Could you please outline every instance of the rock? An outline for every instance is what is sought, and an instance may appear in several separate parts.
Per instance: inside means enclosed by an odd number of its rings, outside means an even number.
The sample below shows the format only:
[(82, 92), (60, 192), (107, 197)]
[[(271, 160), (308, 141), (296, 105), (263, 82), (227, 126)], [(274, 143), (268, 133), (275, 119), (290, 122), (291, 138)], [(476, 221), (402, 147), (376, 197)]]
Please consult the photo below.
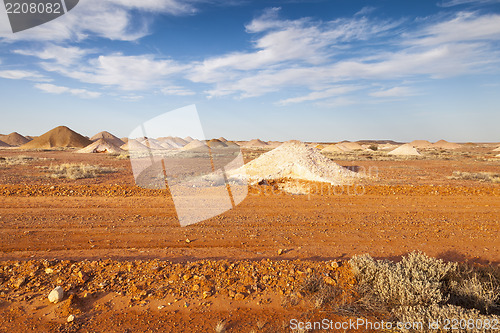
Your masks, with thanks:
[(78, 272), (78, 276), (82, 282), (86, 282), (89, 278), (84, 272), (80, 271)]
[(45, 271), (46, 274), (52, 274), (54, 272), (53, 269), (49, 268), (46, 268)]
[(51, 303), (57, 303), (59, 302), (63, 299), (64, 295), (64, 291), (62, 287), (58, 286), (55, 288), (49, 293), (48, 298)]
[(193, 284), (192, 290), (194, 291), (198, 291), (200, 288), (201, 287), (197, 284), (195, 284), (194, 286)]
[(18, 278), (18, 279), (14, 281), (12, 285), (17, 289), (21, 287), (21, 286), (25, 284), (26, 280), (26, 278), (25, 277), (22, 277)]
[(204, 291), (203, 293), (203, 297), (204, 299), (209, 297), (213, 294), (209, 291)]
[(277, 255), (281, 255), (285, 252), (284, 251), (283, 249), (279, 249), (277, 253), (279, 254)]
[(242, 293), (237, 293), (234, 297), (234, 298), (236, 301), (240, 301), (244, 299), (245, 297), (246, 296)]
[(336, 284), (334, 279), (333, 279), (330, 277), (326, 277), (324, 281), (325, 281), (325, 283), (330, 285), (334, 285)]
[(331, 264), (331, 267), (334, 268), (338, 268), (339, 266), (339, 264), (335, 261), (334, 260)]
[(75, 316), (73, 315), (69, 315), (67, 319), (67, 322), (70, 323), (74, 321), (75, 320)]

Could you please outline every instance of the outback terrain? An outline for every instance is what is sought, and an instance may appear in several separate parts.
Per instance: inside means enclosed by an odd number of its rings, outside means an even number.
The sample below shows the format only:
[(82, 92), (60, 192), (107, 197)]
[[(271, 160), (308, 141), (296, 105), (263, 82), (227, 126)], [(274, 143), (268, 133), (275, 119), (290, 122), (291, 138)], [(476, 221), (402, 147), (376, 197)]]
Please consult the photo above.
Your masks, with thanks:
[[(390, 311), (352, 305), (363, 296), (355, 286), (363, 279), (356, 272), (352, 257), (367, 254), (376, 259), (388, 259), (395, 263), (416, 250), (441, 260), (439, 265), (452, 262), (498, 273), (500, 260), (500, 160), (492, 152), (499, 144), (464, 144), (458, 149), (420, 149), (420, 156), (393, 156), (374, 149), (322, 153), (325, 157), (350, 170), (367, 175), (354, 184), (338, 186), (294, 179), (296, 185), (309, 190), (304, 194), (290, 194), (275, 180), (250, 185), (248, 196), (233, 209), (211, 219), (181, 228), (169, 190), (136, 187), (129, 159), (126, 154), (76, 154), (73, 149), (24, 149), (0, 148), (0, 331), (15, 332), (290, 332), (290, 319), (339, 321), (360, 318), (388, 318)], [(247, 164), (273, 148), (263, 146), (242, 146), (244, 160)], [(83, 176), (72, 180), (67, 165), (94, 166)], [(64, 289), (64, 298), (54, 305), (46, 297), (57, 285)], [(500, 297), (494, 298), (491, 309), (482, 310), (481, 315), (498, 314)], [(337, 331), (354, 332), (371, 330), (357, 327)]]

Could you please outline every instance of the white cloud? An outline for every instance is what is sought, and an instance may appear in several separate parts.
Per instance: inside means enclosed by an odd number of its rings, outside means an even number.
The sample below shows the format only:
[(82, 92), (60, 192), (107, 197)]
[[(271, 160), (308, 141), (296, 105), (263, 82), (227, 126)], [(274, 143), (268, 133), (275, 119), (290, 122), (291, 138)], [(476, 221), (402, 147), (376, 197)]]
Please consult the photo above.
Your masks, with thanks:
[(329, 98), (336, 96), (342, 95), (362, 88), (358, 86), (337, 86), (335, 87), (320, 91), (315, 91), (303, 96), (285, 99), (278, 102), (278, 104), (283, 106), (288, 104), (299, 103), (309, 101), (314, 101)]
[(135, 95), (124, 95), (119, 97), (121, 98), (119, 99), (126, 101), (134, 102), (142, 100), (144, 97), (145, 96)]
[[(318, 66), (328, 66), (341, 51), (349, 47), (350, 42), (365, 40), (379, 37), (399, 25), (400, 22), (372, 22), (366, 18), (338, 19), (327, 22), (316, 22), (306, 18), (293, 21), (277, 19), (279, 8), (273, 8), (254, 20), (246, 26), (246, 32), (264, 34), (253, 42), (255, 52), (236, 52), (221, 56), (208, 59), (195, 65), (188, 78), (195, 82), (199, 82), (216, 84), (215, 88), (208, 91), (211, 96), (223, 96), (242, 90), (242, 97), (249, 97), (276, 90), (283, 81), (281, 77), (289, 76), (291, 69)], [(307, 81), (307, 77), (300, 77), (301, 82)], [(264, 78), (258, 82), (252, 78)]]
[(364, 7), (356, 13), (355, 12), (355, 16), (364, 16), (370, 14), (376, 10), (376, 7), (370, 6), (366, 6)]
[(169, 87), (165, 87), (160, 90), (163, 94), (167, 95), (186, 96), (195, 95), (195, 92), (191, 90), (178, 86), (167, 86)]
[[(92, 36), (102, 37), (113, 40), (133, 41), (142, 38), (149, 33), (149, 25), (152, 13), (164, 13), (174, 15), (183, 15), (195, 12), (194, 1), (174, 0), (145, 0), (141, 1), (127, 0), (86, 0), (80, 2), (75, 8), (66, 14), (54, 20), (33, 28), (13, 34), (12, 32), (3, 30), (0, 34), (0, 41), (11, 42), (22, 40), (54, 42), (53, 43), (72, 40), (82, 40)], [(135, 13), (131, 14), (133, 9)]]
[[(500, 39), (500, 15), (461, 12), (450, 18), (432, 17), (417, 22), (419, 27), (402, 35), (399, 30), (401, 21), (383, 21), (357, 16), (324, 22), (305, 18), (294, 20), (279, 19), (279, 8), (272, 8), (246, 25), (246, 30), (253, 39), (251, 51), (236, 51), (208, 58), (203, 61), (185, 62), (174, 59), (165, 59), (149, 54), (129, 56), (120, 53), (94, 56), (95, 50), (87, 50), (72, 46), (66, 47), (51, 43), (41, 50), (17, 49), (15, 53), (35, 56), (46, 61), (40, 63), (43, 69), (86, 83), (95, 84), (125, 91), (138, 91), (150, 89), (169, 95), (187, 96), (195, 94), (194, 89), (184, 87), (185, 79), (208, 86), (205, 92), (209, 97), (233, 96), (237, 98), (254, 97), (291, 88), (298, 94), (276, 102), (282, 105), (294, 103), (339, 99), (339, 95), (347, 94), (354, 87), (367, 85), (364, 83), (391, 81), (396, 87), (387, 90), (372, 92), (372, 97), (389, 97), (412, 92), (404, 81), (410, 79), (433, 79), (473, 73), (491, 73), (500, 62), (498, 43)], [(144, 11), (153, 11), (159, 6), (173, 8), (173, 1), (149, 0), (140, 5)], [(111, 4), (124, 8), (131, 8), (140, 4), (128, 0), (112, 0)], [(8, 74), (2, 75), (29, 79), (20, 72)]]
[(48, 63), (41, 64), (46, 71), (52, 71), (77, 80), (82, 82), (116, 87), (122, 90), (144, 90), (162, 84), (163, 80), (172, 75), (177, 74), (186, 69), (186, 65), (180, 65), (171, 60), (167, 60), (155, 59), (153, 55), (127, 56), (118, 53), (111, 55), (102, 55), (96, 58), (90, 59), (88, 63), (70, 68), (65, 68), (61, 66)]
[(78, 47), (66, 47), (50, 44), (49, 43), (42, 51), (21, 49), (13, 51), (14, 53), (24, 55), (37, 57), (41, 59), (48, 60), (54, 60), (58, 64), (62, 66), (68, 66), (76, 63), (80, 61), (88, 54), (93, 51), (82, 49)]
[(72, 89), (67, 87), (52, 85), (54, 84), (35, 84), (36, 88), (49, 93), (56, 94), (69, 93), (76, 96), (83, 98), (96, 98), (98, 97), (102, 94), (98, 92), (94, 92), (83, 89)]
[(482, 5), (500, 3), (500, 0), (444, 0), (437, 4), (443, 7), (450, 7), (460, 5), (469, 4)]
[(394, 87), (389, 89), (383, 90), (378, 91), (370, 93), (370, 96), (377, 97), (399, 97), (410, 96), (414, 95), (414, 92), (408, 87), (400, 86), (398, 87)]
[[(340, 19), (325, 23), (308, 21), (303, 19), (295, 21), (283, 21), (276, 18), (278, 10), (274, 9), (247, 25), (247, 31), (265, 34), (255, 41), (256, 52), (236, 53), (209, 59), (196, 65), (189, 77), (192, 81), (214, 84), (213, 88), (206, 91), (209, 97), (237, 95), (242, 98), (252, 97), (292, 87), (302, 87), (310, 90), (311, 94), (286, 100), (279, 103), (291, 103), (316, 98), (332, 84), (364, 80), (403, 80), (417, 76), (425, 76), (432, 79), (475, 73), (487, 73), (500, 59), (498, 48), (494, 43), (500, 39), (500, 16), (491, 14), (460, 13), (448, 20), (424, 24), (415, 33), (400, 35), (396, 38), (387, 38), (389, 31), (396, 35), (398, 23), (382, 23), (366, 19)], [(370, 35), (370, 44), (351, 53), (350, 46), (352, 42), (368, 39)], [(370, 56), (359, 56), (364, 53)]]
[(0, 70), (0, 78), (9, 79), (15, 79), (17, 80), (21, 79), (39, 81), (47, 81), (47, 79), (42, 75), (37, 72), (33, 71), (21, 70)]
[(500, 15), (496, 14), (490, 14), (480, 15), (476, 13), (464, 12), (460, 12), (452, 19), (444, 22), (440, 22), (429, 26), (418, 32), (414, 36), (410, 35), (409, 44), (425, 46), (441, 45), (447, 43), (477, 41), (489, 41), (500, 40)]

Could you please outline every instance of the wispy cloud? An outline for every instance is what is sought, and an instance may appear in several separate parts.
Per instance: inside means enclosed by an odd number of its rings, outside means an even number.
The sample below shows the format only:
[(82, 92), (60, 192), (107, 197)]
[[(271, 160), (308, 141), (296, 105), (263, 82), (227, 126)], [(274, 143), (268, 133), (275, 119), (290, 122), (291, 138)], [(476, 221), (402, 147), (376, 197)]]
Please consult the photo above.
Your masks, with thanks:
[[(113, 40), (134, 41), (149, 34), (149, 24), (151, 20), (151, 13), (159, 14), (160, 13), (172, 15), (188, 15), (196, 12), (196, 1), (172, 0), (145, 0), (141, 1), (127, 0), (88, 0), (82, 1), (70, 12), (52, 21), (31, 29), (14, 34), (7, 32), (0, 34), (0, 41), (11, 42), (23, 40), (55, 42), (83, 40), (89, 37), (100, 37)], [(133, 10), (136, 14), (132, 15)]]
[(168, 95), (185, 96), (189, 96), (197, 94), (193, 91), (179, 86), (167, 86), (169, 87), (165, 87), (160, 90), (163, 94)]
[(35, 71), (17, 70), (0, 70), (0, 78), (9, 79), (21, 80), (22, 79), (26, 80), (39, 81), (48, 81), (48, 79), (44, 76)]
[[(311, 94), (280, 101), (281, 105), (316, 98), (331, 85), (359, 80), (403, 80), (417, 76), (425, 76), (429, 79), (433, 79), (473, 73), (487, 73), (492, 64), (498, 64), (500, 59), (495, 43), (500, 37), (500, 16), (492, 14), (460, 13), (444, 21), (424, 23), (412, 33), (399, 34), (397, 22), (384, 22), (362, 18), (340, 19), (326, 23), (303, 19), (294, 21), (282, 20), (277, 17), (278, 9), (272, 9), (246, 26), (248, 32), (264, 34), (255, 43), (256, 52), (236, 53), (209, 59), (197, 65), (189, 78), (195, 82), (211, 83), (215, 87), (206, 91), (210, 97), (233, 95), (243, 98), (256, 96), (292, 87), (300, 87), (311, 90)], [(370, 42), (365, 47), (357, 45), (357, 52), (351, 52), (351, 45), (370, 38)], [(364, 53), (371, 56), (360, 56)]]
[(62, 86), (59, 86), (51, 84), (45, 84), (47, 83), (43, 84), (35, 84), (35, 88), (39, 89), (48, 93), (57, 94), (67, 93), (83, 98), (96, 98), (98, 97), (102, 94), (98, 92), (94, 92), (83, 89), (74, 89)]
[(376, 9), (376, 7), (370, 6), (366, 6), (362, 8), (362, 9), (355, 13), (355, 16), (361, 16), (368, 15), (375, 11)]
[[(270, 8), (244, 27), (252, 41), (252, 49), (248, 51), (233, 51), (203, 60), (190, 62), (179, 59), (163, 58), (149, 54), (131, 55), (116, 53), (98, 55), (97, 51), (50, 43), (40, 50), (18, 48), (13, 52), (23, 55), (34, 56), (43, 60), (40, 65), (43, 70), (54, 73), (88, 84), (93, 84), (123, 91), (139, 91), (150, 90), (168, 95), (191, 96), (197, 92), (197, 87), (203, 87), (208, 98), (228, 96), (236, 98), (250, 98), (274, 92), (296, 91), (297, 95), (279, 99), (278, 105), (306, 102), (326, 102), (333, 100), (350, 100), (347, 96), (352, 92), (375, 82), (390, 81), (393, 88), (380, 91), (364, 92), (366, 98), (409, 96), (416, 90), (405, 84), (405, 80), (416, 78), (430, 80), (466, 74), (490, 73), (500, 66), (500, 51), (498, 45), (500, 38), (500, 15), (475, 12), (459, 12), (452, 16), (437, 16), (418, 21), (412, 30), (401, 33), (402, 20), (381, 20), (360, 15), (328, 21), (321, 21), (305, 18), (294, 20), (281, 19), (279, 8)], [(166, 10), (178, 2), (170, 1), (149, 0), (141, 5), (142, 10), (154, 10), (159, 6)], [(38, 74), (31, 72), (14, 72), (9, 74), (4, 71), (0, 75), (28, 79)], [(130, 0), (113, 0), (113, 4), (127, 9), (140, 5)], [(188, 7), (173, 13), (186, 13)], [(193, 82), (186, 86), (186, 80)]]
[(91, 50), (85, 50), (78, 47), (65, 47), (57, 45), (49, 44), (43, 50), (27, 49), (22, 49), (14, 50), (13, 53), (30, 56), (34, 56), (44, 60), (52, 60), (59, 65), (63, 66), (67, 66), (78, 63), (80, 61), (88, 54), (92, 52)]
[(451, 7), (459, 5), (471, 4), (480, 5), (492, 4), (496, 3), (500, 3), (500, 0), (444, 0), (438, 3), (439, 6), (444, 7)]
[(186, 65), (181, 65), (172, 60), (168, 60), (156, 59), (153, 55), (128, 56), (118, 53), (111, 55), (102, 55), (96, 58), (93, 58), (78, 66), (66, 67), (51, 63), (43, 63), (42, 66), (46, 71), (55, 72), (68, 77), (82, 82), (114, 87), (123, 90), (142, 90), (162, 85), (164, 80), (170, 76), (185, 70)]
[[(366, 18), (342, 18), (327, 22), (318, 22), (307, 18), (291, 21), (278, 18), (279, 8), (272, 8), (246, 26), (246, 31), (252, 34), (262, 34), (254, 43), (255, 52), (236, 52), (221, 56), (208, 59), (196, 65), (188, 78), (195, 82), (212, 83), (217, 86), (207, 92), (212, 96), (221, 96), (240, 92), (242, 97), (249, 97), (276, 90), (293, 76), (299, 72), (307, 72), (311, 69), (321, 70), (324, 66), (328, 66), (349, 47), (353, 42), (380, 38), (399, 25), (400, 22), (378, 21), (370, 21)], [(307, 77), (301, 76), (301, 83), (308, 81)]]
[(343, 95), (350, 92), (361, 89), (361, 87), (357, 86), (337, 86), (335, 87), (320, 91), (315, 91), (303, 96), (285, 99), (278, 102), (278, 104), (283, 106), (289, 104), (305, 102), (309, 101), (313, 101), (330, 98), (336, 96)]
[(415, 93), (411, 88), (402, 86), (397, 86), (399, 87), (394, 87), (389, 89), (383, 90), (378, 91), (370, 93), (369, 95), (375, 97), (398, 97), (411, 96), (415, 94)]

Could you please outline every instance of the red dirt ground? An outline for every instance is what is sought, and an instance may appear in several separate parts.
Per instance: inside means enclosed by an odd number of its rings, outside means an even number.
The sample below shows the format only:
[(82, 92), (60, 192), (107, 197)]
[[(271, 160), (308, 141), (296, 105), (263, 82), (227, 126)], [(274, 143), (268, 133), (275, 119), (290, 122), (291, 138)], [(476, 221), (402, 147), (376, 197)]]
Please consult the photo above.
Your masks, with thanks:
[[(136, 259), (168, 261), (184, 265), (199, 260), (241, 262), (246, 260), (257, 261), (264, 259), (323, 263), (332, 260), (344, 261), (357, 254), (368, 253), (374, 257), (395, 259), (408, 252), (420, 250), (431, 256), (457, 261), (467, 260), (496, 265), (500, 264), (500, 184), (448, 179), (454, 171), (480, 172), (500, 172), (500, 162), (493, 159), (455, 156), (451, 159), (386, 160), (336, 161), (341, 165), (378, 171), (377, 178), (364, 181), (362, 190), (355, 196), (346, 188), (317, 187), (311, 195), (288, 195), (269, 186), (254, 186), (245, 200), (233, 210), (203, 222), (180, 228), (172, 201), (167, 191), (135, 188), (129, 161), (103, 155), (78, 154), (62, 151), (37, 152), (4, 150), (0, 156), (22, 155), (45, 159), (14, 166), (0, 166), (0, 258), (3, 267), (15, 264), (5, 262), (49, 259), (94, 260), (112, 259), (113, 265)], [(270, 305), (257, 305), (257, 300), (235, 301), (221, 294), (213, 304), (221, 304), (208, 310), (201, 306), (158, 311), (156, 307), (162, 299), (149, 302), (147, 306), (123, 306), (127, 296), (99, 291), (89, 306), (99, 305), (102, 309), (84, 310), (75, 323), (67, 324), (54, 312), (57, 305), (48, 305), (45, 291), (34, 296), (35, 290), (19, 292), (8, 287), (3, 279), (0, 297), (0, 330), (82, 332), (90, 331), (113, 332), (212, 332), (218, 319), (230, 319), (229, 332), (250, 332), (258, 320), (270, 323), (262, 331), (287, 331), (285, 323), (295, 316), (306, 313), (311, 319), (319, 314), (301, 309), (285, 309), (280, 304), (280, 294), (275, 290), (269, 291)], [(117, 168), (119, 172), (92, 179), (70, 180), (48, 178), (45, 170), (38, 167), (61, 163), (77, 163), (96, 164)], [(22, 300), (25, 296), (38, 300), (29, 304)], [(42, 305), (44, 314), (30, 311)]]

